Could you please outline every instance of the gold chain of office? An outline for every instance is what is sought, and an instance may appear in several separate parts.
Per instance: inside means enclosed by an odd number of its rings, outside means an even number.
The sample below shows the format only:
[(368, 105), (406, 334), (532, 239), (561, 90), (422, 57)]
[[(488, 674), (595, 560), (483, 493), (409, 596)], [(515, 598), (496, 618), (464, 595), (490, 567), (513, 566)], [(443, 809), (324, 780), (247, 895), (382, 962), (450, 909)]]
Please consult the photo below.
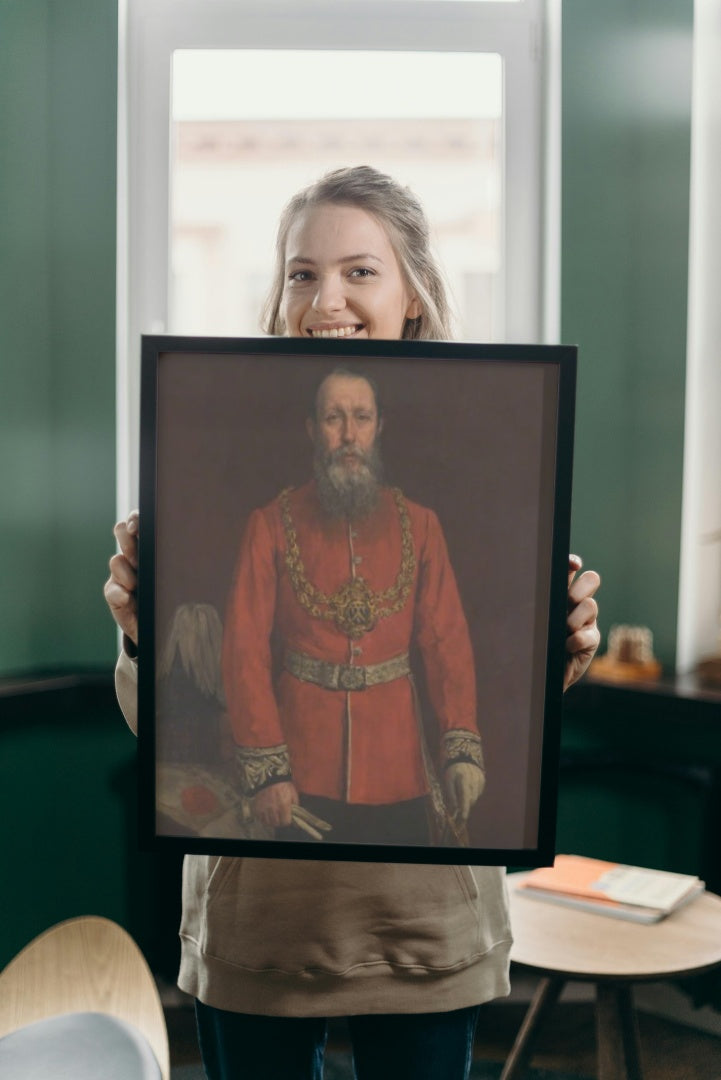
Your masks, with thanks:
[(401, 491), (397, 488), (391, 489), (399, 514), (401, 527), (401, 565), (395, 582), (383, 591), (374, 592), (362, 576), (354, 577), (331, 594), (324, 593), (308, 580), (301, 555), (296, 532), (291, 516), (288, 496), (292, 488), (282, 491), (279, 498), (286, 541), (285, 560), (293, 590), (300, 605), (314, 618), (333, 621), (341, 632), (355, 641), (374, 628), (377, 622), (401, 611), (407, 600), (412, 588), (416, 564), (409, 514)]

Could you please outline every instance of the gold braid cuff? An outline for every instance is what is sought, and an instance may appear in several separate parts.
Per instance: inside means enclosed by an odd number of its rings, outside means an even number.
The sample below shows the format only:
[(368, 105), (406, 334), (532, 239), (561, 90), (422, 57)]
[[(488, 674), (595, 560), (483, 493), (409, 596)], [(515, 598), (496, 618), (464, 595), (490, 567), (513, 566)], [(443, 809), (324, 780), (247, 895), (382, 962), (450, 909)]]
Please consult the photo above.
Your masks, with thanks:
[(236, 763), (240, 776), (242, 793), (250, 799), (264, 788), (275, 783), (291, 780), (290, 758), (286, 744), (266, 748), (236, 747)]
[(478, 734), (464, 729), (454, 729), (444, 733), (442, 741), (442, 758), (444, 767), (461, 762), (474, 764), (483, 772), (485, 772), (484, 760), (481, 739)]

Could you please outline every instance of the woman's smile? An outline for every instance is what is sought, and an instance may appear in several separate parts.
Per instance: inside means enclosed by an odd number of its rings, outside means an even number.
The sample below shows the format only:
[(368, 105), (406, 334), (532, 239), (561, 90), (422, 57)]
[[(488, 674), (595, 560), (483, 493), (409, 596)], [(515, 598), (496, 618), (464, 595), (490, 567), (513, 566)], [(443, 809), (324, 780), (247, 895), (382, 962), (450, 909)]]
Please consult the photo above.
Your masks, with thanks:
[(364, 328), (362, 324), (350, 324), (352, 325), (330, 326), (312, 326), (308, 327), (306, 332), (313, 337), (329, 338), (350, 337), (355, 335)]

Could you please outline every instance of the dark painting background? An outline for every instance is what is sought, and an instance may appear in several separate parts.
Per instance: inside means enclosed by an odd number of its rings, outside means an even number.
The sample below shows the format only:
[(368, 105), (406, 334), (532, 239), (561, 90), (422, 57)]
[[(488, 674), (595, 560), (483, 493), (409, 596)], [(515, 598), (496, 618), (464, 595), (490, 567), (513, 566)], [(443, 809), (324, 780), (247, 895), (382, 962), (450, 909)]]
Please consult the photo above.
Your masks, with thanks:
[[(479, 722), (486, 757), (487, 787), (469, 822), (473, 847), (533, 849), (538, 841), (548, 602), (551, 566), (558, 369), (557, 364), (379, 357), (357, 361), (323, 343), (318, 356), (170, 352), (161, 354), (157, 364), (156, 648), (159, 652), (176, 606), (190, 601), (214, 604), (222, 619), (241, 533), (250, 510), (273, 499), (283, 487), (304, 483), (311, 474), (312, 449), (304, 425), (319, 380), (336, 366), (351, 363), (367, 370), (378, 382), (384, 409), (383, 454), (388, 482), (401, 488), (408, 498), (435, 509), (444, 530), (470, 629), (477, 669)], [(157, 719), (161, 742), (166, 716)]]

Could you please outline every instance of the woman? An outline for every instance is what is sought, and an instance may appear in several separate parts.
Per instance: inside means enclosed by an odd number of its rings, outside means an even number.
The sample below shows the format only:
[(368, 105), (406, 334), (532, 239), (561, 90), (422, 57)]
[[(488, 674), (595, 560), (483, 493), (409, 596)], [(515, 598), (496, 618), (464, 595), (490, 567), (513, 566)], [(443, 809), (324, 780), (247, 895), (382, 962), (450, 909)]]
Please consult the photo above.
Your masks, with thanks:
[[(510, 936), (503, 869), (495, 867), (461, 867), (291, 861), (186, 856), (183, 883), (182, 955), (179, 986), (196, 998), (200, 1046), (210, 1080), (320, 1078), (328, 1016), (348, 1016), (359, 1080), (460, 1080), (468, 1075), (479, 1004), (508, 993)], [(444, 339), (450, 337), (449, 312), (442, 280), (429, 251), (428, 228), (422, 208), (410, 192), (371, 168), (361, 167), (334, 171), (295, 197), (284, 211), (279, 230), (275, 279), (267, 307), (265, 329), (272, 334), (319, 337)], [(132, 658), (137, 640), (136, 582), (138, 518), (136, 512), (114, 529), (122, 553), (112, 558), (105, 596), (126, 640), (118, 666), (118, 695), (127, 718), (134, 724), (136, 672)], [(593, 571), (578, 575), (580, 559), (569, 560), (569, 607), (565, 688), (582, 675), (599, 645), (594, 595), (600, 580)]]

